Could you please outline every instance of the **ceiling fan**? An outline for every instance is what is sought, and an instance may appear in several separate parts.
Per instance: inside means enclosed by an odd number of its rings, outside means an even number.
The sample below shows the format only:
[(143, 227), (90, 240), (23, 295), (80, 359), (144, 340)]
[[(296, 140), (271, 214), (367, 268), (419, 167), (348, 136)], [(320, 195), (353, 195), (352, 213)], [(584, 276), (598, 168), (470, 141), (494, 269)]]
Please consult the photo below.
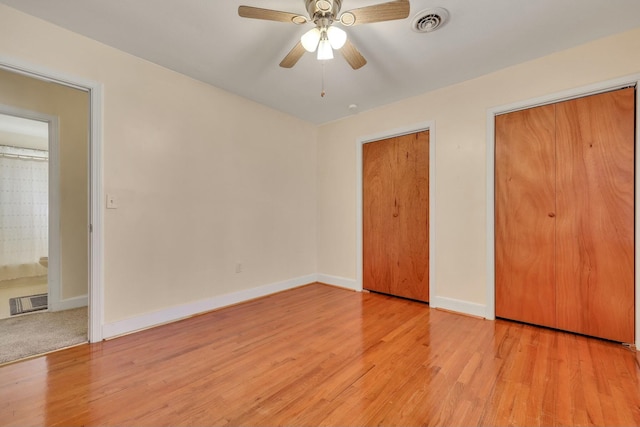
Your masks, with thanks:
[(311, 52), (317, 51), (317, 59), (322, 60), (333, 58), (333, 50), (340, 50), (345, 59), (353, 69), (358, 69), (365, 65), (367, 61), (357, 49), (347, 38), (346, 32), (332, 24), (339, 23), (347, 27), (355, 25), (408, 18), (410, 11), (410, 5), (409, 0), (397, 0), (350, 10), (340, 13), (343, 0), (304, 0), (309, 17), (293, 13), (247, 6), (239, 6), (238, 13), (240, 17), (293, 23), (298, 25), (312, 23), (316, 26), (304, 34), (299, 41), (280, 63), (280, 67), (289, 68), (294, 66), (306, 51)]

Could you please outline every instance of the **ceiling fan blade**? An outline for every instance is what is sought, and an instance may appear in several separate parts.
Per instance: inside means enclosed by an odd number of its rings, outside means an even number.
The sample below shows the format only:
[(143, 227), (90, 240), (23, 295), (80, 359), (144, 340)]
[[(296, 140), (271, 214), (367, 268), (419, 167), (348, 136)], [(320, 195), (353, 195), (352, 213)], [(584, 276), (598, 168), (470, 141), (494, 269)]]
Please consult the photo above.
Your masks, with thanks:
[(302, 24), (308, 22), (308, 19), (304, 16), (292, 13), (279, 11), (275, 10), (258, 8), (249, 6), (239, 6), (238, 13), (240, 17), (275, 21), (282, 22), (291, 22), (297, 24)]
[(303, 55), (306, 51), (303, 46), (301, 42), (298, 42), (292, 49), (284, 58), (279, 65), (284, 68), (292, 68), (298, 61)]
[(351, 67), (356, 70), (364, 66), (367, 62), (366, 60), (362, 55), (348, 39), (340, 50), (342, 54)]
[(348, 26), (369, 23), (388, 21), (407, 18), (410, 13), (410, 4), (409, 0), (397, 0), (389, 2), (350, 10), (345, 12), (340, 16), (340, 20), (343, 24)]

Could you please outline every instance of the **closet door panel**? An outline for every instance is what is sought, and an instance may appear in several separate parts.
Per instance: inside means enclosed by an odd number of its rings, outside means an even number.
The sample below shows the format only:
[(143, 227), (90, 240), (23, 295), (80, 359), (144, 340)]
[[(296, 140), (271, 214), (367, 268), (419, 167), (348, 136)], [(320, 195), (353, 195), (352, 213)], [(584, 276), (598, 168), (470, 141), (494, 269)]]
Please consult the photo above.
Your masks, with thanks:
[(634, 342), (634, 109), (635, 89), (625, 89), (564, 102), (557, 105), (557, 210), (557, 328), (623, 342)]
[(555, 169), (555, 106), (549, 105), (496, 116), (495, 165), (495, 226), (496, 316), (546, 326), (555, 326)]
[(395, 190), (395, 183), (393, 178), (395, 174), (396, 144), (394, 140), (384, 140), (363, 144), (363, 288), (384, 293), (391, 293), (391, 284), (395, 282), (397, 271), (394, 266), (398, 252), (400, 248), (396, 237), (398, 233), (398, 223), (392, 219), (395, 212), (393, 203)]
[(429, 202), (429, 131), (420, 132), (396, 138), (397, 146), (396, 193), (397, 197), (396, 210), (398, 225), (398, 236), (401, 248), (398, 258), (398, 278), (392, 285), (391, 294), (427, 302), (429, 301), (429, 251), (429, 236), (428, 232)]
[(428, 263), (428, 231), (429, 169), (429, 131), (417, 133), (364, 144), (363, 149), (363, 288), (422, 301), (429, 302)]

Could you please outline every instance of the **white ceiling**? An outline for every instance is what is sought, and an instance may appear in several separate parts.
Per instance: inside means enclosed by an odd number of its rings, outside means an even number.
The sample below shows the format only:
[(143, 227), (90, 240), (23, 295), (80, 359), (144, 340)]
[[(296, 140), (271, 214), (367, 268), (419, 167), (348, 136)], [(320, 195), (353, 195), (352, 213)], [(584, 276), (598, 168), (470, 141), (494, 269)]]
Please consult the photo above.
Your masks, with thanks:
[[(346, 28), (350, 39), (368, 60), (368, 64), (354, 72), (339, 54), (325, 65), (326, 96), (321, 98), (322, 65), (308, 52), (293, 69), (279, 68), (279, 62), (311, 26), (241, 18), (236, 14), (239, 4), (305, 14), (304, 0), (0, 0), (5, 4), (176, 71), (317, 124), (323, 123), (488, 73), (501, 68), (640, 26), (640, 0), (411, 0), (411, 16), (404, 20), (362, 25)], [(445, 7), (450, 13), (449, 22), (437, 32), (422, 34), (411, 31), (411, 22), (416, 13), (431, 7)], [(343, 0), (342, 11), (384, 2), (380, 0)], [(358, 108), (350, 111), (350, 104), (356, 104)]]

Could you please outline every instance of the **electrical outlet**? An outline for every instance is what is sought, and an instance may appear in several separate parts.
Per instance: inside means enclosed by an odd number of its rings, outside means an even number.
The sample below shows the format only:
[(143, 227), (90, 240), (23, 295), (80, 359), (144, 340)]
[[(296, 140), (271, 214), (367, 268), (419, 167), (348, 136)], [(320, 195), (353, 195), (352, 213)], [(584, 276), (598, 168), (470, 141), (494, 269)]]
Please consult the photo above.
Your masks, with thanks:
[(237, 264), (236, 262), (236, 267), (235, 269), (236, 273), (241, 273), (243, 268), (243, 267), (242, 263), (238, 262)]

